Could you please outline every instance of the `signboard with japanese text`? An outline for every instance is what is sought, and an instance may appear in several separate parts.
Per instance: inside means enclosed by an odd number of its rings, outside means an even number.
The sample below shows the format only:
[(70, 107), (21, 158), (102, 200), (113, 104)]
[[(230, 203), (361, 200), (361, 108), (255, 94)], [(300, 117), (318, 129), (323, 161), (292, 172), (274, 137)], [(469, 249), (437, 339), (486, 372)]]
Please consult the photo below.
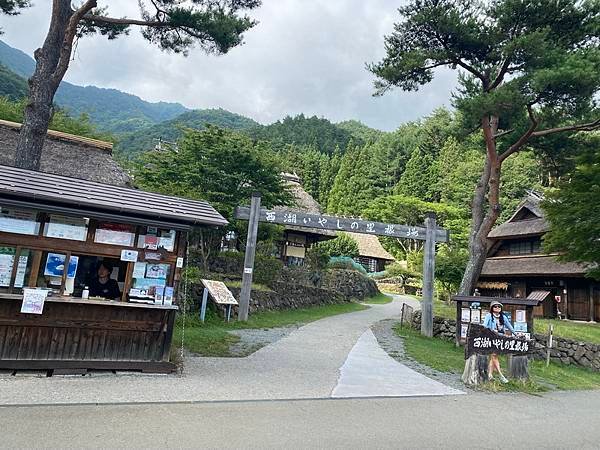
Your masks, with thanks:
[[(359, 233), (418, 240), (426, 240), (426, 228), (422, 227), (394, 224), (389, 224), (365, 220), (307, 213), (293, 210), (272, 210), (260, 209), (259, 221), (291, 226)], [(236, 219), (248, 220), (250, 216), (250, 209), (246, 207), (236, 207), (235, 214)], [(448, 242), (449, 238), (448, 231), (437, 228), (435, 236), (436, 242)]]
[(520, 356), (526, 355), (533, 350), (534, 345), (532, 341), (514, 336), (509, 336), (501, 335), (478, 324), (471, 323), (468, 328), (467, 335), (467, 342), (465, 348), (465, 360), (474, 354), (481, 354), (485, 355), (492, 354), (510, 354)]
[(215, 303), (219, 304), (232, 305), (238, 305), (238, 303), (231, 292), (224, 283), (219, 281), (201, 279), (202, 283), (208, 290)]

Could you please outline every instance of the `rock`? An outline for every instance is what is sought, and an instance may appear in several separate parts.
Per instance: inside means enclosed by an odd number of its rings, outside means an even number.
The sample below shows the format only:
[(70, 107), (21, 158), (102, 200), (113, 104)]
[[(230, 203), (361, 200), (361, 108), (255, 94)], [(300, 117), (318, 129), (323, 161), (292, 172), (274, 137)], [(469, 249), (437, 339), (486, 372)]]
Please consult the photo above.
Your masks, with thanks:
[(585, 353), (586, 351), (584, 346), (583, 345), (579, 345), (581, 346), (578, 346), (573, 356), (575, 360), (579, 360)]

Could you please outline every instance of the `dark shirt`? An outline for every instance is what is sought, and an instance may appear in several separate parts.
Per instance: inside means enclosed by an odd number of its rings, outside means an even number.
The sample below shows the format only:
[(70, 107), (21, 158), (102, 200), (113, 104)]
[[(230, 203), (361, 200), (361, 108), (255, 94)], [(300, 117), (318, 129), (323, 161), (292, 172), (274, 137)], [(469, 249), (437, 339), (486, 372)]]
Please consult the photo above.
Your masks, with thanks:
[(94, 278), (90, 283), (89, 288), (90, 296), (95, 297), (103, 297), (109, 299), (115, 299), (121, 297), (121, 293), (118, 286), (117, 281), (113, 279), (109, 279), (106, 283), (102, 284), (98, 278)]

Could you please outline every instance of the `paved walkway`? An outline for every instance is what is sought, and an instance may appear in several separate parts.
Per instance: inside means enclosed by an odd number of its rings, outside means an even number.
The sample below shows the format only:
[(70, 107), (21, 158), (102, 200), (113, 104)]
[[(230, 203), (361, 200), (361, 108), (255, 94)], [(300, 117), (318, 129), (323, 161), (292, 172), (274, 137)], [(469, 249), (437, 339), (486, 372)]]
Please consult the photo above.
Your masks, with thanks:
[[(135, 402), (171, 402), (284, 399), (329, 398), (333, 396), (374, 396), (407, 395), (409, 390), (389, 378), (410, 376), (410, 383), (416, 388), (419, 384), (418, 395), (438, 395), (442, 393), (456, 393), (449, 389), (444, 391), (430, 380), (392, 360), (397, 365), (393, 369), (391, 362), (381, 357), (381, 349), (372, 340), (367, 343), (376, 354), (367, 364), (371, 364), (371, 372), (380, 374), (375, 378), (364, 379), (360, 390), (352, 391), (347, 380), (361, 376), (353, 370), (366, 361), (364, 342), (354, 346), (374, 322), (391, 317), (399, 317), (403, 300), (416, 306), (417, 301), (403, 296), (386, 305), (374, 305), (367, 310), (330, 317), (305, 325), (284, 338), (245, 358), (187, 358), (184, 376), (160, 375), (100, 375), (41, 378), (33, 377), (0, 377), (0, 405), (15, 404), (110, 403)], [(378, 383), (367, 391), (363, 386), (371, 381)], [(341, 385), (337, 390), (340, 377), (342, 367)]]

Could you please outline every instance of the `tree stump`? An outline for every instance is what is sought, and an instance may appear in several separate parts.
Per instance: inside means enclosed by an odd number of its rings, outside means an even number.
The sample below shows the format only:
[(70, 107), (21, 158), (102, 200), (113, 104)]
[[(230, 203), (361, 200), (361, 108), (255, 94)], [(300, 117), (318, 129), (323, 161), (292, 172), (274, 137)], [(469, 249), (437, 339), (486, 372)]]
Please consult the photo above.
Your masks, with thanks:
[(465, 366), (462, 377), (462, 381), (469, 386), (474, 386), (482, 384), (488, 380), (488, 356), (484, 355), (471, 355), (465, 362)]
[(528, 356), (518, 356), (508, 355), (507, 359), (508, 367), (508, 376), (511, 378), (522, 381), (525, 381), (529, 379), (528, 364)]

